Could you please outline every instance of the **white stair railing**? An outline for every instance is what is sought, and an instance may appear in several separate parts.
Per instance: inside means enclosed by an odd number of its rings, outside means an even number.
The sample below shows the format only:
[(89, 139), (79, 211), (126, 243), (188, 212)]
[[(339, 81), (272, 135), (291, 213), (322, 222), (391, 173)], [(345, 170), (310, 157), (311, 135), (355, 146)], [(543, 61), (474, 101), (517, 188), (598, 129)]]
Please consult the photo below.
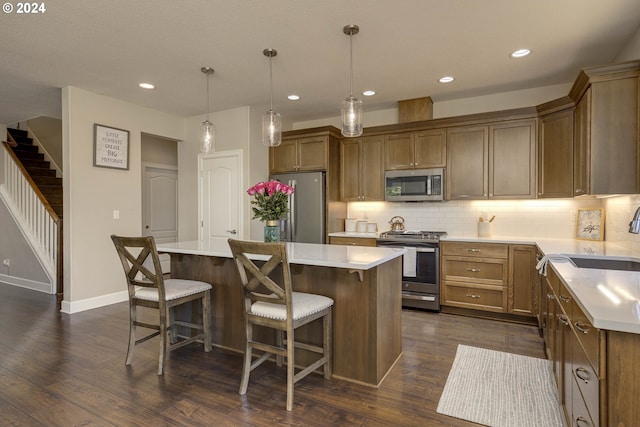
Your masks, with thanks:
[(4, 167), (4, 184), (0, 185), (0, 190), (5, 201), (10, 207), (11, 212), (41, 264), (54, 284), (60, 279), (61, 266), (60, 257), (61, 221), (28, 175), (24, 171), (12, 150), (5, 146)]

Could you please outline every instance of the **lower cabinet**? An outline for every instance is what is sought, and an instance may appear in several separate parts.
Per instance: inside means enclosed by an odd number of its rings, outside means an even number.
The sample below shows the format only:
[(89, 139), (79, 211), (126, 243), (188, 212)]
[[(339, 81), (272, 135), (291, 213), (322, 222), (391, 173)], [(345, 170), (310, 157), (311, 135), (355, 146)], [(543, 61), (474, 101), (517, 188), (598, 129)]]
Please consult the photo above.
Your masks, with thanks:
[(376, 238), (370, 237), (353, 237), (333, 236), (329, 236), (329, 243), (338, 245), (361, 246), (370, 246), (375, 247), (377, 243)]
[(472, 242), (441, 242), (441, 283), (442, 305), (493, 312), (507, 313), (534, 317), (537, 312), (538, 296), (537, 277), (535, 269), (536, 261), (536, 247), (532, 245), (513, 245), (498, 243)]

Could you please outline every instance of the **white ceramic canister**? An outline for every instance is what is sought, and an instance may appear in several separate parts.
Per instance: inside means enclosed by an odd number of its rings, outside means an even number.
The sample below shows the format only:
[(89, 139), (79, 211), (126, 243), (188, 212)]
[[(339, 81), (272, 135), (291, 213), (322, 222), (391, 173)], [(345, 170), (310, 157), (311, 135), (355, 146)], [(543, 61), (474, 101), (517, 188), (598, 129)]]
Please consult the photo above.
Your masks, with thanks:
[(366, 227), (366, 231), (369, 233), (373, 233), (377, 232), (377, 224), (375, 223), (367, 223)]
[(348, 232), (355, 232), (356, 230), (357, 219), (353, 218), (346, 218), (345, 221), (345, 231)]
[(361, 233), (363, 233), (367, 231), (367, 221), (357, 221), (356, 228), (356, 232)]

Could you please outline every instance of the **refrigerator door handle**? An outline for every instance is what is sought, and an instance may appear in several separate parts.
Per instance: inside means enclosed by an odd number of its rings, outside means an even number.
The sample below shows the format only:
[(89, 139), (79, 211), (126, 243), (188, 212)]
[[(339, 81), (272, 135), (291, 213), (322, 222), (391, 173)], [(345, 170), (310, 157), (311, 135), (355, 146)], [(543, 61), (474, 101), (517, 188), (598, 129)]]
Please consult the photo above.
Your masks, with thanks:
[(296, 184), (297, 184), (296, 180), (290, 180), (288, 185), (293, 186), (294, 191), (290, 196), (289, 229), (291, 234), (288, 239), (291, 243), (297, 241), (296, 234), (297, 236), (296, 223)]

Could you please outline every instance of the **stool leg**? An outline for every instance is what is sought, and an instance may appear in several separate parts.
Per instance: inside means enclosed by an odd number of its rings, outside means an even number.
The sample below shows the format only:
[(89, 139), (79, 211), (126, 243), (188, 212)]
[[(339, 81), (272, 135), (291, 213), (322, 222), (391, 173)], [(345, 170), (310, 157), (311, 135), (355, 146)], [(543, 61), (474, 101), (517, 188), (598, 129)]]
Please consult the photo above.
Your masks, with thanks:
[(287, 331), (286, 341), (287, 347), (287, 388), (286, 411), (291, 411), (292, 410), (294, 395), (294, 385), (295, 365), (294, 356), (295, 346), (295, 342), (294, 331)]
[(249, 377), (251, 369), (252, 349), (252, 326), (247, 320), (246, 325), (246, 340), (244, 356), (242, 376), (241, 381), (239, 393), (242, 395), (246, 394), (248, 386)]
[(212, 347), (211, 310), (211, 304), (210, 291), (206, 291), (204, 296), (202, 300), (203, 324), (204, 342), (204, 346), (205, 352), (210, 352)]
[(166, 305), (161, 305), (160, 310), (160, 325), (159, 323), (160, 331), (160, 349), (158, 369), (158, 375), (163, 375), (164, 364), (167, 348), (167, 313), (168, 309)]
[(136, 338), (136, 325), (137, 315), (136, 306), (130, 303), (130, 328), (129, 341), (125, 365), (131, 365), (132, 363), (133, 356)]
[(324, 377), (329, 380), (332, 376), (332, 311), (330, 306), (327, 314), (323, 318), (323, 348), (324, 356), (326, 359), (323, 369), (324, 371)]

